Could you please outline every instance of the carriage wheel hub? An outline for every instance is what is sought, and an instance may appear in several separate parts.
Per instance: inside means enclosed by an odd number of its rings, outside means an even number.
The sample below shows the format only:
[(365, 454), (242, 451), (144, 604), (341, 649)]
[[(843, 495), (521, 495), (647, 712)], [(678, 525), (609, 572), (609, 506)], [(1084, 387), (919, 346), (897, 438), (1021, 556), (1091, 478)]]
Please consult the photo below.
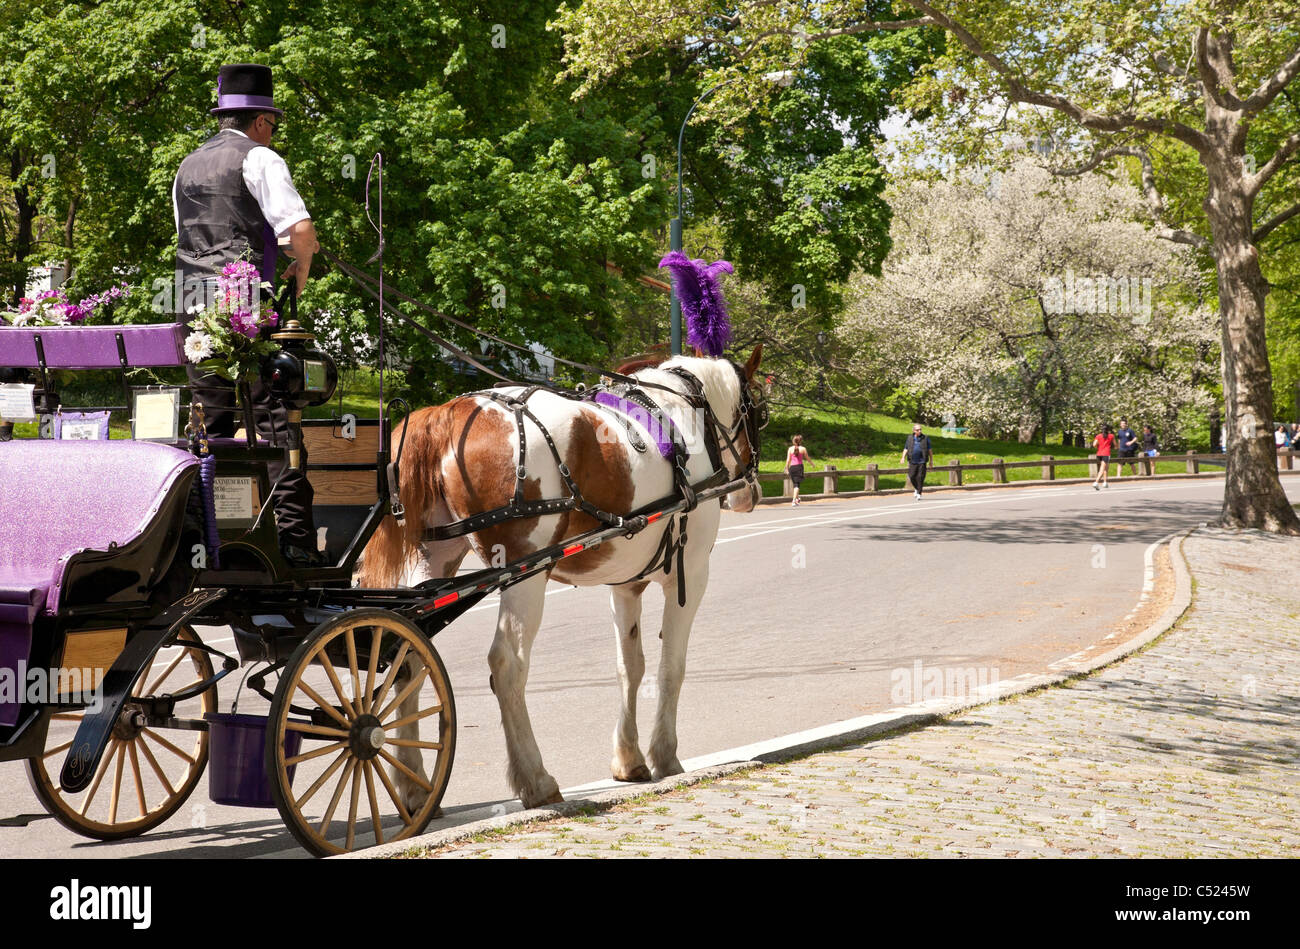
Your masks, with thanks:
[(366, 760), (376, 757), (386, 741), (386, 734), (378, 718), (372, 715), (362, 715), (353, 723), (349, 737), (349, 743), (353, 755), (362, 760)]

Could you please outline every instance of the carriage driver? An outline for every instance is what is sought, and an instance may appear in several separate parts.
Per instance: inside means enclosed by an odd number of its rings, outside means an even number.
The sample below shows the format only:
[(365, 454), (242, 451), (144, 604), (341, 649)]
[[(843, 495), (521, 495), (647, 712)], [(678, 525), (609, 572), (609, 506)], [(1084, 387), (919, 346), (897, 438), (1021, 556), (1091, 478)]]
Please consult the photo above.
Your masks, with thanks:
[[(306, 285), (313, 255), (319, 248), (312, 220), (292, 180), (285, 160), (269, 147), (284, 112), (274, 105), (271, 68), (262, 65), (238, 64), (221, 66), (217, 86), (217, 107), (210, 111), (219, 118), (219, 131), (182, 161), (173, 185), (173, 204), (178, 237), (177, 268), (187, 300), (195, 280), (206, 283), (206, 299), (214, 299), (215, 282), (224, 265), (245, 257), (258, 267), (264, 281), (274, 284), (279, 239), (287, 237), (293, 260), (282, 276), (296, 281), (295, 298)], [(276, 484), (274, 494), (281, 548), (288, 562), (300, 566), (320, 563), (312, 517), (313, 490), (305, 474), (307, 455), (304, 447), (299, 469), (284, 472), (284, 463), (268, 463), (268, 473)], [(233, 437), (237, 399), (232, 383), (191, 366), (187, 370), (194, 395), (203, 406), (208, 433), (214, 437)], [(257, 380), (251, 386), (255, 424), (261, 438), (283, 442), (288, 423), (287, 412)]]

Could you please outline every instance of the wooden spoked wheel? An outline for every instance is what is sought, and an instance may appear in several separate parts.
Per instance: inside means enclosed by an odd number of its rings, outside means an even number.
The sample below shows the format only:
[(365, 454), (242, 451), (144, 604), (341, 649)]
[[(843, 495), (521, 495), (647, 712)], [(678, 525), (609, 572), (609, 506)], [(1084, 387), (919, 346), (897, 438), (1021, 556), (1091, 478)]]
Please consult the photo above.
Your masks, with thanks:
[[(137, 724), (138, 705), (127, 700), (93, 779), (85, 791), (67, 795), (59, 786), (58, 774), (84, 712), (53, 713), (42, 754), (27, 761), (30, 785), (49, 813), (65, 826), (82, 835), (102, 840), (122, 839), (144, 833), (170, 818), (192, 793), (204, 771), (208, 758), (208, 732), (165, 729)], [(178, 636), (178, 644), (161, 650), (132, 690), (132, 696), (155, 696), (175, 693), (213, 676), (211, 658), (205, 651), (183, 645), (200, 641), (192, 629), (184, 628)], [(204, 714), (217, 711), (217, 691), (215, 685), (199, 695), (176, 704), (174, 718), (202, 720)]]
[[(380, 609), (356, 609), (322, 624), (300, 643), (284, 668), (272, 703), (267, 735), (266, 764), (273, 797), (290, 831), (305, 848), (319, 856), (338, 854), (419, 835), (436, 814), (450, 776), (455, 745), (455, 708), (448, 675), (429, 639), (416, 627), (395, 613)], [(286, 738), (302, 744), (286, 753)]]

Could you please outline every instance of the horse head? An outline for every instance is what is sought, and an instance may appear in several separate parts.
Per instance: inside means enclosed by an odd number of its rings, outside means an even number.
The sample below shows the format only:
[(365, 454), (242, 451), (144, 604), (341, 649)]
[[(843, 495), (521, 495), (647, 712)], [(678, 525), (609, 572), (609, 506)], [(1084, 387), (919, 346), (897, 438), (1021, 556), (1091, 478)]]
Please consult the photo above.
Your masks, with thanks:
[(745, 483), (724, 498), (725, 507), (740, 514), (753, 510), (761, 496), (757, 475), (761, 429), (766, 425), (767, 410), (761, 387), (754, 383), (763, 349), (760, 343), (744, 365), (723, 358), (693, 357), (677, 357), (663, 364), (665, 370), (682, 370), (697, 378), (711, 411), (697, 425), (702, 439), (711, 439), (718, 450), (718, 457), (730, 480), (743, 479)]

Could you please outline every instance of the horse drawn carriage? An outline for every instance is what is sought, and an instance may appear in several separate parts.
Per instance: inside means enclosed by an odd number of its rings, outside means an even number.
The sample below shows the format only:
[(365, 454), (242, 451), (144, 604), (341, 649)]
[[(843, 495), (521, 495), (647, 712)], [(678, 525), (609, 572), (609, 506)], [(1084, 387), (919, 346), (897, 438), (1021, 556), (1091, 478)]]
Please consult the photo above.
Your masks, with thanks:
[[(450, 776), (456, 743), (456, 709), (448, 674), (431, 641), (437, 632), (490, 594), (502, 592), (503, 614), (518, 607), (513, 591), (539, 591), (553, 574), (575, 583), (619, 583), (638, 598), (648, 578), (660, 580), (688, 630), (704, 581), (686, 597), (686, 575), (706, 570), (721, 497), (754, 494), (760, 408), (749, 387), (758, 358), (743, 368), (725, 360), (684, 360), (704, 367), (618, 378), (615, 394), (503, 389), (474, 396), (480, 424), (490, 408), (519, 427), (491, 449), (509, 451), (505, 476), (514, 496), (454, 504), (422, 422), (443, 426), (442, 416), (413, 414), (394, 426), (392, 402), (372, 421), (374, 458), (307, 467), (366, 479), (374, 488), (350, 519), (337, 520), (322, 564), (288, 563), (279, 550), (268, 462), (296, 465), (303, 408), (329, 401), (336, 379), (332, 361), (293, 320), (274, 336), (282, 350), (262, 363), (263, 382), (291, 411), (283, 441), (261, 439), (253, 426), (247, 386), (240, 387), (244, 437), (208, 440), (200, 430), (173, 441), (18, 439), (0, 444), (0, 761), (25, 761), (33, 790), (57, 821), (80, 834), (108, 841), (144, 833), (177, 813), (208, 770), (211, 797), (220, 803), (276, 807), (295, 838), (314, 855), (336, 854), (420, 834), (436, 815)], [(143, 326), (0, 327), (0, 365), (37, 373), (48, 402), (51, 370), (185, 366), (181, 324)], [(663, 454), (649, 489), (603, 495), (578, 473), (582, 452), (563, 412), (602, 422), (634, 460), (649, 441)], [(511, 754), (511, 781), (528, 806), (556, 796), (555, 786), (511, 729), (532, 741), (517, 675), (518, 702), (507, 712), (508, 668), (490, 656)], [(633, 780), (677, 769), (673, 723), (657, 720), (648, 770), (635, 744), (635, 681), (616, 736), (615, 776)], [(457, 555), (438, 562), (438, 549), (474, 543), (519, 522), (560, 526), (507, 539), (505, 563), (480, 550), (484, 568), (456, 575)], [(675, 401), (709, 420), (687, 446), (672, 424), (637, 414), (641, 406)], [(368, 573), (389, 583), (357, 587), (357, 566), (368, 544), (387, 568)], [(423, 554), (429, 576), (413, 586), (398, 586), (393, 568)], [(685, 516), (696, 511), (699, 539), (688, 549)], [(409, 430), (420, 457), (402, 458)], [(684, 652), (685, 633), (664, 640)], [(602, 544), (626, 553), (597, 556)], [(568, 560), (589, 566), (562, 572)]]

